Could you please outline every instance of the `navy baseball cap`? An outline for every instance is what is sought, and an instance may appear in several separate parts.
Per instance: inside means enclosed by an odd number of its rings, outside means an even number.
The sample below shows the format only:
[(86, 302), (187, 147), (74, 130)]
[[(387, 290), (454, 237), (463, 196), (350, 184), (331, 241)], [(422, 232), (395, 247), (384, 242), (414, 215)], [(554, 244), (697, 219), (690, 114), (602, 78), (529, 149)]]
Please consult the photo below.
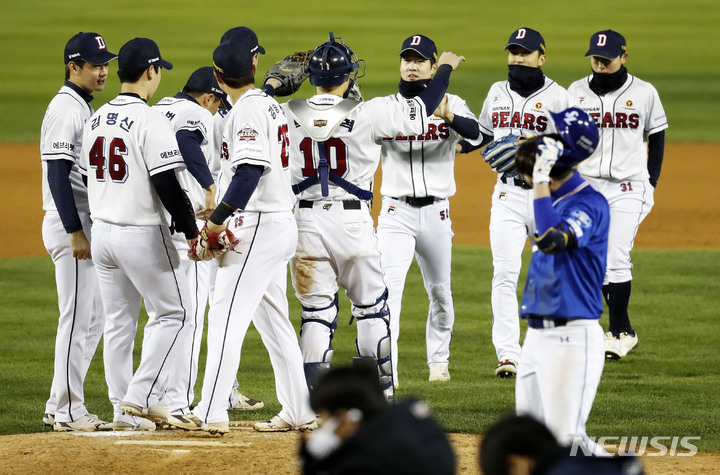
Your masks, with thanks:
[(523, 27), (516, 30), (511, 34), (507, 44), (505, 45), (504, 50), (507, 50), (510, 46), (515, 45), (519, 46), (531, 52), (538, 51), (542, 54), (545, 54), (546, 49), (544, 40), (541, 34), (537, 31), (527, 27)]
[(193, 72), (187, 81), (185, 87), (191, 88), (201, 92), (213, 94), (221, 98), (226, 95), (220, 87), (213, 73), (213, 67), (209, 66), (199, 68)]
[(119, 51), (118, 60), (118, 69), (122, 71), (131, 71), (142, 70), (152, 65), (158, 64), (165, 69), (170, 70), (174, 67), (172, 64), (161, 57), (160, 51), (158, 45), (152, 40), (148, 38), (138, 38), (136, 37), (123, 45)]
[(398, 54), (398, 56), (402, 56), (405, 51), (410, 50), (414, 51), (421, 55), (423, 58), (431, 60), (434, 64), (438, 60), (436, 44), (431, 39), (423, 35), (413, 35), (404, 40), (401, 50)]
[(87, 32), (79, 32), (70, 39), (67, 43), (64, 50), (64, 63), (67, 65), (70, 61), (81, 60), (98, 65), (107, 63), (112, 60), (117, 58), (117, 55), (109, 52), (102, 36), (97, 33)]
[(226, 41), (217, 46), (213, 53), (213, 65), (216, 71), (228, 77), (239, 78), (253, 72), (253, 58), (255, 53), (250, 51), (247, 44), (239, 43), (232, 41)]
[(625, 38), (618, 32), (609, 29), (600, 31), (592, 35), (588, 52), (586, 53), (585, 57), (593, 56), (597, 56), (609, 59), (614, 59), (621, 55), (627, 51)]
[(257, 52), (261, 54), (265, 54), (265, 49), (259, 45), (259, 41), (255, 32), (251, 29), (247, 27), (242, 26), (232, 28), (226, 31), (223, 35), (220, 42), (234, 42), (249, 46), (251, 54)]

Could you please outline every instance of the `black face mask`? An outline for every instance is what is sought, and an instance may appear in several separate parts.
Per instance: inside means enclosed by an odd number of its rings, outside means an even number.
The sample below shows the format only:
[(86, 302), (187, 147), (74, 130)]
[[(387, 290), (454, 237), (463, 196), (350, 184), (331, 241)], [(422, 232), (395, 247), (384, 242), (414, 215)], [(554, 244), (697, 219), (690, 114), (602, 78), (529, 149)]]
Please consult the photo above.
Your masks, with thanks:
[(416, 96), (423, 92), (432, 79), (427, 79), (412, 81), (406, 81), (401, 79), (399, 86), (399, 91), (402, 96), (406, 98), (411, 98)]
[(544, 75), (541, 68), (537, 68), (518, 65), (509, 65), (508, 81), (511, 89), (524, 97), (527, 97), (541, 88), (544, 84)]
[(628, 72), (623, 64), (617, 72), (608, 74), (606, 73), (597, 73), (593, 71), (593, 76), (589, 84), (590, 89), (598, 95), (603, 95), (616, 90), (620, 88), (627, 80)]

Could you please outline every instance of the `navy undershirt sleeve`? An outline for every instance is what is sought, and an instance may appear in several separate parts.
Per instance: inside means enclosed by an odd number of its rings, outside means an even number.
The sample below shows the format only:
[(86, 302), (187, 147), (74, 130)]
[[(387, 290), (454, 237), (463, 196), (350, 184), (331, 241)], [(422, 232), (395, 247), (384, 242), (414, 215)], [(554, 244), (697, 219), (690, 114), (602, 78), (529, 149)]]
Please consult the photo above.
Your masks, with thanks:
[(455, 115), (452, 123), (449, 124), (450, 127), (463, 137), (474, 140), (480, 136), (479, 124), (476, 120), (466, 117)]
[(458, 143), (461, 145), (461, 153), (468, 153), (478, 149), (492, 142), (494, 138), (494, 135), (489, 135), (481, 132), (483, 139), (481, 143), (477, 145), (470, 144), (467, 140), (462, 140)]
[(648, 164), (649, 180), (654, 189), (657, 185), (661, 171), (662, 164), (664, 156), (665, 138), (665, 130), (664, 130), (648, 136)]
[(178, 145), (187, 169), (203, 188), (209, 188), (214, 182), (205, 157), (200, 146), (203, 139), (202, 133), (197, 130), (179, 130), (176, 134)]
[(225, 194), (222, 201), (230, 205), (239, 209), (244, 209), (256, 188), (264, 170), (264, 167), (259, 165), (243, 164), (238, 166)]
[(416, 97), (425, 104), (428, 117), (432, 116), (440, 103), (443, 99), (449, 85), (449, 79), (452, 72), (452, 66), (444, 64), (439, 67), (430, 84)]
[(540, 237), (549, 229), (553, 227), (557, 227), (560, 223), (561, 219), (558, 213), (553, 207), (551, 197), (540, 198), (534, 199), (534, 214), (537, 232)]
[(46, 161), (47, 167), (47, 177), (50, 190), (65, 231), (69, 234), (83, 229), (82, 225), (77, 209), (69, 176), (73, 163), (67, 160), (59, 159), (61, 160), (50, 160)]
[(176, 229), (182, 232), (188, 240), (193, 239), (197, 233), (196, 223), (191, 203), (179, 183), (175, 174), (175, 170), (168, 170), (151, 176), (151, 180), (161, 201), (172, 217)]

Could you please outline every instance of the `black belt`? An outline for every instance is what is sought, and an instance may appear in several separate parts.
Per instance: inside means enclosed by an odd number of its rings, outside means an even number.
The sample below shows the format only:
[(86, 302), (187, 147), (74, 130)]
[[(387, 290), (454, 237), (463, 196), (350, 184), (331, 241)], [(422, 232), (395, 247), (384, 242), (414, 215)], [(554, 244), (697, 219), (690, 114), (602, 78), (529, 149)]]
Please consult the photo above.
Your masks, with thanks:
[(549, 328), (563, 327), (567, 325), (567, 323), (578, 319), (574, 318), (557, 318), (537, 316), (527, 316), (526, 319), (530, 328), (538, 329)]
[[(361, 210), (361, 201), (355, 200), (346, 200), (344, 201), (336, 201), (333, 203), (342, 203), (343, 208), (346, 210)], [(299, 200), (299, 208), (313, 208), (315, 201), (305, 200)]]
[(400, 197), (392, 197), (390, 198), (404, 202), (411, 206), (420, 208), (426, 206), (433, 204), (440, 199), (433, 196), (421, 197), (419, 198), (407, 196)]
[(534, 188), (525, 182), (521, 177), (517, 176), (510, 176), (502, 175), (501, 180), (503, 183), (518, 186), (524, 189), (528, 190)]

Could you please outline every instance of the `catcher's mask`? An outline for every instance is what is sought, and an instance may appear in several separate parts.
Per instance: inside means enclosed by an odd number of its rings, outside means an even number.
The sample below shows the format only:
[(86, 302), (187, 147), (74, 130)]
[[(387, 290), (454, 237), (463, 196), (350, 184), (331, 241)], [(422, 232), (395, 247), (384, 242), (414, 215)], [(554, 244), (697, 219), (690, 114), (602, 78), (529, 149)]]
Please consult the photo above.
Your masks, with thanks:
[(341, 37), (337, 42), (332, 31), (329, 34), (329, 41), (322, 44), (315, 48), (308, 63), (309, 80), (312, 86), (327, 87), (338, 86), (342, 84), (349, 78), (354, 80), (365, 75), (364, 67), (362, 75), (358, 76), (360, 62), (366, 63), (364, 60), (359, 60), (353, 51), (343, 43)]
[(550, 112), (558, 132), (567, 146), (564, 150), (562, 155), (554, 165), (558, 167), (570, 168), (589, 157), (593, 154), (599, 142), (599, 131), (593, 119), (584, 111), (576, 107), (571, 107), (559, 113)]

